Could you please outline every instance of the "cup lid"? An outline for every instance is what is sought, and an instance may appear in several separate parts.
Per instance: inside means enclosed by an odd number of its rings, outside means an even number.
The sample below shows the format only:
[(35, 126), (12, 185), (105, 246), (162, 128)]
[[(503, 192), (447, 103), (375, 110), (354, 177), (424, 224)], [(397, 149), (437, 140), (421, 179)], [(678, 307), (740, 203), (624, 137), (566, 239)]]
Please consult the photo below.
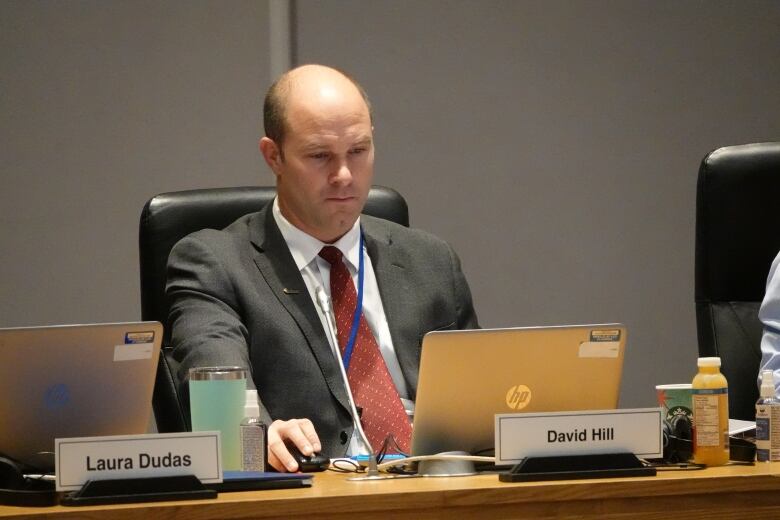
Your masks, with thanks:
[(195, 367), (189, 369), (189, 379), (197, 381), (210, 380), (238, 380), (247, 378), (247, 371), (245, 368), (234, 366), (218, 366), (216, 367)]

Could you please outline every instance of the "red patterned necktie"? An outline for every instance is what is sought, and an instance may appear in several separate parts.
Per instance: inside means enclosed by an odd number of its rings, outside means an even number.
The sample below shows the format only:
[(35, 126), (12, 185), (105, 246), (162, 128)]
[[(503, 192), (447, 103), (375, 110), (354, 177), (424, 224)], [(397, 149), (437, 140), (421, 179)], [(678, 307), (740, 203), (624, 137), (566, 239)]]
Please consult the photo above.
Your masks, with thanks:
[[(386, 438), (392, 434), (402, 451), (409, 453), (411, 434), (411, 425), (376, 341), (363, 314), (361, 312), (358, 331), (347, 372), (347, 376), (356, 405), (362, 408), (361, 422), (370, 443), (375, 450), (380, 449)], [(331, 264), (330, 277), (330, 286), (340, 350), (343, 354), (349, 339), (357, 300), (356, 290), (347, 268), (342, 260), (342, 252), (334, 246), (326, 246), (318, 254)]]

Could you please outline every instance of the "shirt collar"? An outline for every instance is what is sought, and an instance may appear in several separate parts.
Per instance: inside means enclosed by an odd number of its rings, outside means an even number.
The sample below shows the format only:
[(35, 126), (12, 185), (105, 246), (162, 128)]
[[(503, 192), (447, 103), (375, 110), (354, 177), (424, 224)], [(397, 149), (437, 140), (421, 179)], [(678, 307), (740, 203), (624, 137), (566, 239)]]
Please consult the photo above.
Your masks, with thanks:
[(360, 231), (360, 216), (348, 232), (333, 244), (327, 244), (306, 233), (293, 225), (282, 215), (278, 203), (278, 197), (274, 197), (272, 209), (273, 216), (280, 231), (291, 253), (299, 271), (301, 271), (315, 259), (323, 247), (329, 245), (337, 247), (342, 253), (347, 264), (353, 271), (357, 271), (360, 257), (359, 245)]

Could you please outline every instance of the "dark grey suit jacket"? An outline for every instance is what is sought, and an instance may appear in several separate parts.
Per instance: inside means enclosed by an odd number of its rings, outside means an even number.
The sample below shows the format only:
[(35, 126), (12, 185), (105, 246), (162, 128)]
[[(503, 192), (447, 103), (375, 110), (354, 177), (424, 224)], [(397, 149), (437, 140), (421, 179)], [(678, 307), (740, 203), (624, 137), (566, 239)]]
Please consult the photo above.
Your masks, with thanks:
[[(261, 416), (267, 421), (274, 419), (311, 418), (323, 444), (323, 453), (331, 457), (343, 455), (352, 430), (347, 393), (315, 307), (268, 205), (263, 211), (242, 217), (223, 230), (201, 230), (181, 240), (172, 250), (168, 264), (167, 294), (170, 304), (171, 343), (177, 362), (180, 394), (188, 406), (187, 373), (192, 366), (236, 365), (249, 368), (261, 401)], [(431, 330), (478, 328), (470, 291), (456, 255), (449, 245), (430, 234), (364, 215), (361, 219), (366, 247), (374, 269), (396, 354), (411, 395), (415, 399), (422, 337)]]

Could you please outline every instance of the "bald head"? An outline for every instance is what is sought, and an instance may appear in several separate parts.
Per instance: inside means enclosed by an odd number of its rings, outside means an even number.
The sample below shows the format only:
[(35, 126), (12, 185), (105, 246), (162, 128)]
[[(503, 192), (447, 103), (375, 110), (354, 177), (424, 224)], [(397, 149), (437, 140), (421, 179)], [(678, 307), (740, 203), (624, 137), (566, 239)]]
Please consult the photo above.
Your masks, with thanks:
[(374, 157), (373, 130), (368, 102), (361, 88), (351, 78), (332, 68), (316, 65), (306, 65), (285, 73), (271, 88), (265, 102), (265, 118), (266, 136), (260, 139), (259, 148), (276, 178), (277, 200), (280, 213), (295, 227), (325, 243), (332, 243), (352, 228), (363, 208), (372, 182)]
[(276, 143), (281, 148), (289, 128), (287, 121), (288, 113), (291, 103), (320, 103), (334, 100), (335, 96), (341, 95), (351, 90), (358, 93), (364, 102), (369, 114), (372, 120), (371, 104), (362, 86), (347, 74), (334, 68), (313, 64), (300, 66), (285, 73), (269, 88), (264, 101), (264, 123), (265, 135)]

